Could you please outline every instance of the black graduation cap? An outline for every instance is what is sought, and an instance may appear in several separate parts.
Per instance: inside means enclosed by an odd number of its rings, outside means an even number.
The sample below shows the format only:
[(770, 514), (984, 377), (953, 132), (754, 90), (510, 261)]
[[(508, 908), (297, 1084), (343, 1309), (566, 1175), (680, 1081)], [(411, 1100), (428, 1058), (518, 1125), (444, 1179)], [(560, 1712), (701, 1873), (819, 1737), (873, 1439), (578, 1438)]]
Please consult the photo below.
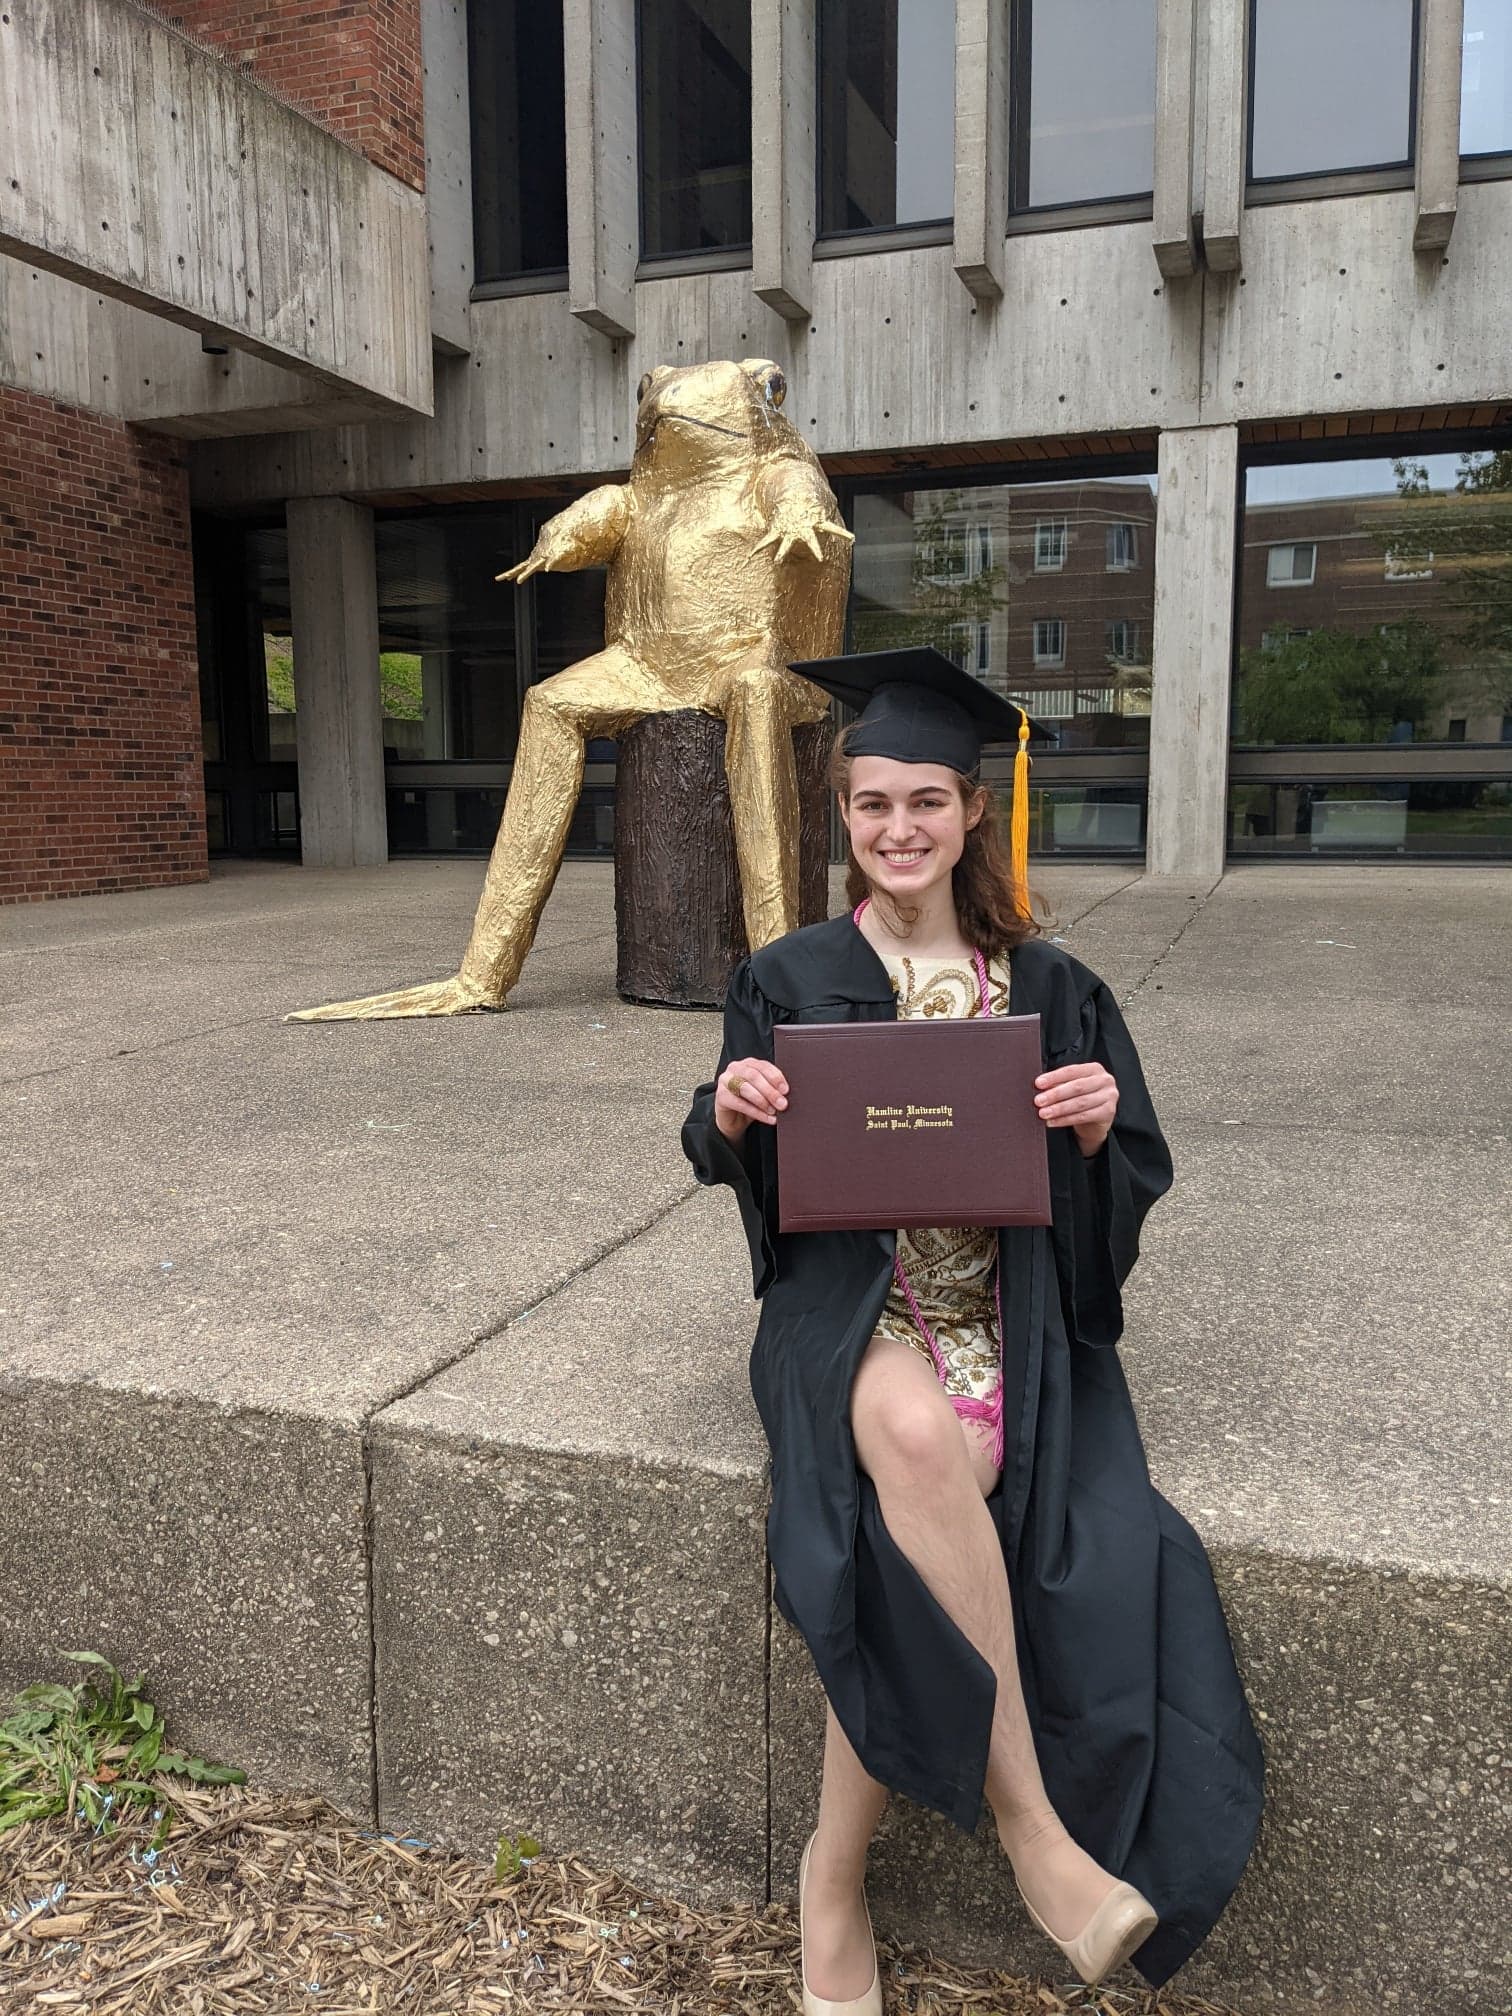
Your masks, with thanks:
[(862, 712), (845, 734), (846, 755), (875, 755), (905, 762), (939, 763), (969, 777), (977, 773), (983, 743), (1016, 742), (1010, 818), (1010, 851), (1017, 906), (1026, 917), (1030, 914), (1027, 877), (1029, 837), (1028, 745), (1033, 741), (1054, 744), (1059, 737), (1020, 707), (963, 670), (935, 647), (921, 646), (792, 663), (789, 668)]
[(978, 769), (983, 743), (1020, 742), (1026, 724), (1028, 743), (1056, 743), (1056, 733), (1028, 715), (1025, 710), (969, 674), (931, 645), (795, 662), (789, 668), (862, 712), (846, 734), (847, 754), (884, 756), (907, 762), (938, 763), (970, 776)]

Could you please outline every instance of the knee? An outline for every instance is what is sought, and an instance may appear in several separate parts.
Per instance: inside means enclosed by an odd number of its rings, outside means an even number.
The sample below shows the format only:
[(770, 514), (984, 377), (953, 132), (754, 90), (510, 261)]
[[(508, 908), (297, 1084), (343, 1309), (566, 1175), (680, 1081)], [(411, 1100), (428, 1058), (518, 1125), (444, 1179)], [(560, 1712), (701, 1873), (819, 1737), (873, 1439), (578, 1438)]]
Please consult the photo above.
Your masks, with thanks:
[(735, 667), (725, 675), (721, 691), (721, 704), (727, 718), (734, 716), (746, 717), (773, 707), (779, 696), (778, 682), (779, 668), (758, 662)]
[(908, 1390), (889, 1394), (883, 1401), (859, 1409), (856, 1423), (858, 1455), (874, 1480), (922, 1489), (941, 1484), (960, 1469), (968, 1457), (959, 1426), (944, 1396)]

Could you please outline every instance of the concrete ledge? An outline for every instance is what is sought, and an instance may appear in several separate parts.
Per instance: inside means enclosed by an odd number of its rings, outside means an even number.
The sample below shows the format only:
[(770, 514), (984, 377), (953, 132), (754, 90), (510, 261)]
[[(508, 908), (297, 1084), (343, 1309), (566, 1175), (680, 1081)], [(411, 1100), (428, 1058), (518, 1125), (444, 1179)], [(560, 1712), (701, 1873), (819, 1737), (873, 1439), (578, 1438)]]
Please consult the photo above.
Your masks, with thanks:
[[(432, 411), (429, 269), (424, 199), (251, 80), (129, 0), (13, 0), (0, 33), (0, 252), (190, 329), (219, 334), (251, 356), (315, 379), (338, 394), (361, 394), (372, 415), (428, 414)], [(166, 352), (163, 371), (138, 374), (124, 418), (182, 419), (193, 392), (230, 404), (216, 360)]]
[(721, 1197), (692, 1199), (423, 1389), (382, 1413), (373, 1427), (380, 1808), (386, 1822), (490, 1853), (501, 1826), (607, 1862), (638, 1880), (707, 1902), (763, 1899), (767, 1886), (765, 1450), (744, 1383), (740, 1309), (744, 1246)]
[(87, 1382), (27, 1378), (0, 1369), (0, 1696), (62, 1667), (67, 1650), (99, 1650), (126, 1668), (146, 1668), (158, 1701), (168, 1704), (176, 1743), (234, 1763), (273, 1788), (318, 1790), (353, 1814), (374, 1814), (365, 1475), (361, 1435), (354, 1425), (203, 1403)]

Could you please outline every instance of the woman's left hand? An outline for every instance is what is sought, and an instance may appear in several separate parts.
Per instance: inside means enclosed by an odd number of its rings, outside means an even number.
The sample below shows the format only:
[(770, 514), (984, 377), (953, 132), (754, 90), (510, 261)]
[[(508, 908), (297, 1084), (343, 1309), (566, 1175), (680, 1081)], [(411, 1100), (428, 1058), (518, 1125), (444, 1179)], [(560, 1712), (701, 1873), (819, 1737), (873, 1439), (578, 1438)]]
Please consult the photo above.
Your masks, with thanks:
[(1042, 1119), (1049, 1127), (1072, 1126), (1084, 1158), (1097, 1154), (1111, 1129), (1118, 1104), (1118, 1087), (1112, 1074), (1098, 1062), (1068, 1065), (1036, 1076), (1035, 1103)]

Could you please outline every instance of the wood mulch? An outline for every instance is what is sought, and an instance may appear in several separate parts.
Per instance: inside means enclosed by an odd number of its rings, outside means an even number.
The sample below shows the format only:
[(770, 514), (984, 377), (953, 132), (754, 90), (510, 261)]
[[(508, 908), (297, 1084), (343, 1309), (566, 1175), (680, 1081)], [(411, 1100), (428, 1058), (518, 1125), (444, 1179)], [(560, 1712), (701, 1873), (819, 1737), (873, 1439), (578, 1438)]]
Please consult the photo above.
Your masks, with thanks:
[[(176, 1781), (169, 1792), (177, 1820), (156, 1853), (150, 1813), (101, 1835), (81, 1819), (33, 1821), (0, 1836), (0, 2011), (93, 2011), (95, 2016), (373, 2016), (475, 2016), (524, 2010), (602, 2016), (634, 2009), (672, 2016), (784, 2016), (798, 2008), (794, 1915), (776, 1904), (756, 1915), (696, 1910), (590, 1870), (575, 1859), (540, 1856), (503, 1884), (489, 1867), (416, 1841), (372, 1834), (322, 1802), (270, 1798), (242, 1787), (187, 1790)], [(1098, 2011), (1104, 2016), (1232, 2016), (1232, 2012), (1196, 1996), (1036, 1982), (940, 1965), (926, 1953), (881, 1942), (889, 2010), (942, 2016), (1057, 2016), (1057, 2012)]]

